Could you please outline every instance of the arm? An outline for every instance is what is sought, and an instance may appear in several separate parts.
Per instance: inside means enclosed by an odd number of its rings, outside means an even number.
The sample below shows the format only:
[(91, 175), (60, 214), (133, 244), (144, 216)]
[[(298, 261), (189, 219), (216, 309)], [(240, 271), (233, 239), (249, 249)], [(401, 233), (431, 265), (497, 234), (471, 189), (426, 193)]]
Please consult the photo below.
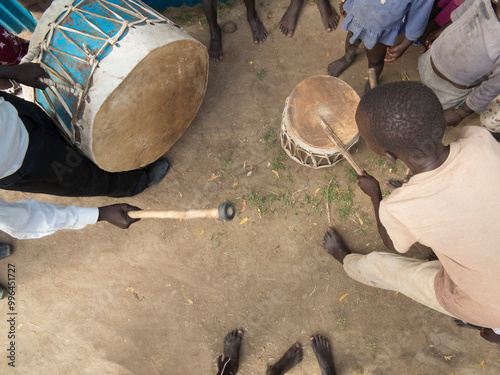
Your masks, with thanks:
[(407, 16), (405, 38), (402, 42), (386, 49), (389, 57), (384, 60), (387, 62), (393, 62), (403, 55), (407, 48), (423, 34), (427, 25), (432, 8), (433, 2), (428, 0), (416, 0), (411, 3)]
[(10, 66), (0, 66), (0, 80), (8, 80), (10, 79), (15, 80), (25, 85), (34, 87), (42, 89), (46, 89), (47, 85), (39, 81), (39, 78), (46, 77), (44, 78), (49, 78), (49, 76), (45, 70), (38, 64), (32, 63), (23, 64)]
[(474, 112), (473, 110), (469, 108), (466, 102), (463, 106), (456, 109), (452, 108), (448, 109), (444, 111), (447, 123), (447, 126), (455, 126), (459, 125), (461, 121)]
[(376, 218), (378, 231), (381, 238), (386, 247), (390, 249), (395, 250), (394, 244), (387, 231), (381, 222), (379, 212), (380, 207), (380, 203), (382, 200), (382, 196), (379, 183), (375, 178), (368, 174), (363, 170), (363, 175), (357, 177), (358, 185), (364, 193), (368, 195), (371, 199), (373, 205)]
[(397, 60), (400, 56), (402, 56), (407, 49), (413, 42), (414, 41), (410, 40), (405, 36), (405, 39), (401, 42), (400, 43), (393, 46), (387, 48), (387, 55), (390, 56), (383, 61), (387, 62), (393, 62)]
[(481, 112), (486, 109), (489, 103), (497, 97), (500, 93), (500, 56), (498, 56), (492, 70), (492, 74), (478, 86), (473, 90), (471, 94), (467, 97), (466, 102), (466, 106), (472, 111), (477, 112)]
[(449, 22), (439, 28), (435, 30), (430, 33), (429, 34), (426, 39), (426, 45), (429, 49), (430, 48), (432, 44), (441, 34), (448, 26), (452, 24), (452, 21)]
[(451, 17), (451, 21), (430, 33), (426, 40), (426, 44), (429, 49), (432, 44), (441, 34), (445, 29), (463, 15), (471, 6), (475, 0), (467, 0), (458, 7), (458, 8), (453, 11), (450, 16)]
[(413, 0), (410, 5), (407, 15), (406, 27), (405, 31), (405, 35), (409, 40), (414, 41), (418, 39), (424, 32), (426, 28), (429, 21), (429, 17), (434, 3), (434, 1), (428, 0)]
[(87, 208), (71, 206), (65, 207), (53, 204), (39, 202), (32, 199), (16, 202), (8, 203), (0, 198), (0, 230), (1, 230), (18, 239), (27, 239), (40, 238), (54, 233), (63, 229), (82, 229), (87, 225), (96, 223), (99, 220), (106, 221), (121, 228), (126, 228), (138, 219), (129, 219), (125, 212), (132, 210), (138, 210), (138, 208), (124, 204), (115, 205), (98, 208)]

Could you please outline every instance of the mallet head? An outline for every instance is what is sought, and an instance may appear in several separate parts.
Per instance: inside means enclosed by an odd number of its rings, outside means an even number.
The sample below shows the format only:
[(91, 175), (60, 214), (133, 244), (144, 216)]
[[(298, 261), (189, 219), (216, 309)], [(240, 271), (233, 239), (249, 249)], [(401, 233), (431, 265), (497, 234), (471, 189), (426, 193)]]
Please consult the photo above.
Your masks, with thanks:
[(222, 221), (229, 221), (233, 219), (235, 215), (235, 208), (233, 204), (231, 203), (223, 203), (219, 205), (218, 210), (218, 215), (219, 215), (218, 219)]

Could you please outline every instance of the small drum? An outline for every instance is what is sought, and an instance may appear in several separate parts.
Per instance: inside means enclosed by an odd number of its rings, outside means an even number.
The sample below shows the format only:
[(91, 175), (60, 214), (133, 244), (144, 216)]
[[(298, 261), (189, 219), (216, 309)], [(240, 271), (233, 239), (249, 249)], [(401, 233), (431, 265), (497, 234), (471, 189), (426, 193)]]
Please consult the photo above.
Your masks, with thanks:
[(281, 139), (281, 144), (286, 153), (295, 161), (301, 164), (315, 169), (332, 166), (341, 160), (342, 156), (321, 127), (318, 117), (323, 117), (348, 149), (359, 140), (358, 129), (355, 120), (355, 112), (360, 99), (358, 95), (350, 86), (340, 79), (329, 76), (315, 76), (302, 81), (287, 98), (282, 118)]
[[(187, 34), (184, 30), (138, 0), (56, 0), (45, 12), (31, 40), (31, 48), (38, 46), (39, 54), (35, 59), (50, 75), (55, 84), (44, 90), (31, 90), (32, 99), (40, 105), (59, 126), (63, 134), (87, 156), (103, 169), (112, 172), (134, 169), (144, 166), (156, 160), (168, 150), (184, 132), (196, 115), (205, 94), (208, 75), (208, 55), (205, 47)], [(25, 96), (30, 98), (30, 92), (25, 92)]]

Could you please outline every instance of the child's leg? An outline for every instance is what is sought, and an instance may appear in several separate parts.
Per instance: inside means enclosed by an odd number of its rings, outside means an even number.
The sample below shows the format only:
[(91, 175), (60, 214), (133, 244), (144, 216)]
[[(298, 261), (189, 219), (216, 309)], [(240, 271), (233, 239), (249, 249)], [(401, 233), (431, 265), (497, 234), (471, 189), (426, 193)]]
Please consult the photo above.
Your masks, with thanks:
[(327, 32), (331, 32), (337, 28), (340, 17), (336, 11), (331, 5), (329, 0), (317, 0), (316, 2), (321, 15), (324, 26)]
[[(366, 49), (366, 53), (368, 61), (368, 68), (374, 68), (376, 77), (378, 81), (378, 79), (383, 69), (384, 65), (384, 61), (387, 49), (387, 45), (377, 42), (374, 47), (370, 50)], [(365, 88), (365, 94), (370, 88), (370, 84), (371, 83), (367, 82)]]
[(370, 50), (366, 49), (366, 53), (368, 60), (368, 68), (374, 68), (377, 79), (380, 75), (383, 69), (384, 65), (384, 60), (387, 49), (387, 45), (377, 42), (374, 47)]
[(345, 45), (345, 55), (341, 58), (333, 62), (328, 65), (328, 74), (334, 77), (338, 77), (347, 68), (351, 65), (355, 58), (357, 49), (362, 40), (356, 39), (353, 45), (349, 41), (353, 34), (351, 31), (349, 31), (346, 38)]
[(284, 36), (292, 37), (294, 33), (299, 13), (303, 5), (303, 0), (292, 0), (288, 8), (279, 23), (279, 27), (281, 31)]

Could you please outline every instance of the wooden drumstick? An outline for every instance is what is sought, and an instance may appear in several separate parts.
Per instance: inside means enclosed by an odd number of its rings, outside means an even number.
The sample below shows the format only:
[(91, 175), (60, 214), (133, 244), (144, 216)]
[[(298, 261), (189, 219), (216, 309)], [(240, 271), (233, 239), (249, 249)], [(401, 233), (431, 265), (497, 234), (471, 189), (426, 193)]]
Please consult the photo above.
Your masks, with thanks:
[(356, 171), (358, 175), (362, 175), (362, 170), (353, 159), (349, 152), (345, 147), (340, 139), (333, 130), (327, 123), (322, 116), (318, 116), (319, 120), (320, 120), (320, 124), (324, 131), (330, 139), (336, 146), (339, 150), (342, 155)]
[(377, 80), (374, 68), (369, 68), (368, 71), (368, 77), (371, 90), (377, 86)]
[(145, 218), (170, 219), (191, 219), (202, 218), (217, 219), (223, 221), (229, 221), (233, 219), (235, 215), (235, 208), (233, 204), (229, 203), (222, 203), (218, 208), (201, 210), (173, 211), (148, 211), (144, 210), (140, 211), (129, 211), (128, 216), (132, 218), (136, 218), (140, 219)]

